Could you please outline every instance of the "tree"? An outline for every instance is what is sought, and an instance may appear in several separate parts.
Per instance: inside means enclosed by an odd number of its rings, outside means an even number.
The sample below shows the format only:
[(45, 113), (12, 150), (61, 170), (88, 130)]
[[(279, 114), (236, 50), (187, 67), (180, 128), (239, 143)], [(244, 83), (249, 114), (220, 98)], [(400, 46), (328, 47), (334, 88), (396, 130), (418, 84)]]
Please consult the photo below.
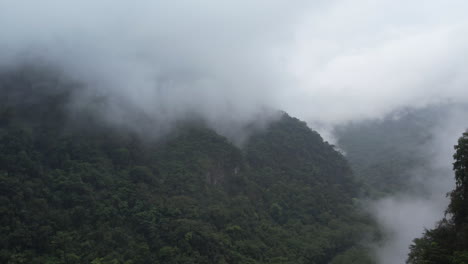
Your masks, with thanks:
[(450, 193), (451, 201), (449, 206), (448, 211), (451, 214), (456, 225), (459, 225), (466, 222), (468, 214), (468, 148), (468, 130), (458, 139), (458, 144), (454, 147), (456, 151), (453, 156), (455, 160), (453, 167), (455, 174), (456, 186), (454, 190)]

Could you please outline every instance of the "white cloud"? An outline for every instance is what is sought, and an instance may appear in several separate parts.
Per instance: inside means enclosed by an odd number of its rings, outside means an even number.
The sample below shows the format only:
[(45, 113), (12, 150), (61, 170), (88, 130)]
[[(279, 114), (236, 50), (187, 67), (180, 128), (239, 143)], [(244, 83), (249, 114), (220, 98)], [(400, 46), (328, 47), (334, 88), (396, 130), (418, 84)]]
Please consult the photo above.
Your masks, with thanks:
[(468, 65), (465, 59), (468, 55), (468, 21), (459, 11), (468, 5), (460, 1), (451, 1), (442, 3), (438, 1), (413, 1), (409, 3), (402, 1), (336, 1), (318, 17), (312, 17), (296, 33), (296, 51), (290, 61), (290, 70), (296, 77), (298, 87), (296, 96), (290, 101), (300, 101), (300, 104), (288, 102), (293, 112), (310, 120), (319, 120), (325, 122), (339, 122), (367, 118), (378, 118), (404, 106), (421, 107), (444, 100), (468, 101)]
[[(468, 25), (464, 11), (468, 6), (464, 1), (374, 1), (363, 0), (307, 1), (262, 0), (254, 1), (135, 1), (131, 3), (120, 1), (89, 1), (69, 2), (49, 0), (39, 2), (1, 0), (0, 8), (0, 65), (9, 65), (18, 60), (18, 56), (38, 57), (59, 67), (76, 78), (85, 80), (100, 93), (108, 93), (162, 120), (170, 121), (182, 118), (189, 113), (197, 113), (215, 124), (252, 122), (263, 110), (280, 108), (310, 122), (315, 121), (332, 124), (344, 121), (380, 117), (402, 106), (420, 107), (443, 99), (468, 100), (467, 85)], [(112, 112), (110, 116), (120, 120), (119, 114)]]

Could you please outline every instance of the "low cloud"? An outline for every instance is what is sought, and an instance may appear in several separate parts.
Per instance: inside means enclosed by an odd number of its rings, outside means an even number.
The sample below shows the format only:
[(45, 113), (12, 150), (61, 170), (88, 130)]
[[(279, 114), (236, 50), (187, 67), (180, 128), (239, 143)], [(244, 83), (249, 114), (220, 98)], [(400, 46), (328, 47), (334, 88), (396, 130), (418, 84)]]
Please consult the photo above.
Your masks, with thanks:
[[(60, 69), (64, 74), (85, 84), (84, 95), (76, 97), (80, 100), (96, 95), (108, 97), (108, 109), (100, 114), (115, 123), (128, 123), (125, 110), (135, 109), (156, 120), (160, 126), (167, 126), (191, 116), (201, 117), (216, 129), (226, 132), (233, 130), (227, 126), (238, 128), (259, 119), (266, 119), (272, 111), (277, 109), (277, 90), (286, 85), (278, 67), (280, 55), (274, 51), (282, 50), (289, 37), (288, 32), (305, 4), (300, 1), (294, 4), (284, 1), (179, 1), (175, 3), (164, 1), (139, 1), (128, 3), (109, 1), (82, 1), (73, 3), (60, 1), (47, 0), (42, 2), (0, 1), (0, 66), (7, 69), (23, 63), (38, 63)], [(74, 102), (77, 107), (87, 102)]]
[(292, 57), (290, 68), (298, 81), (296, 97), (291, 97), (294, 113), (314, 120), (335, 123), (372, 118), (380, 118), (402, 107), (411, 107), (418, 108), (444, 101), (467, 102), (468, 66), (465, 59), (468, 55), (468, 21), (461, 10), (467, 7), (466, 3), (459, 1), (440, 2), (431, 1), (414, 1), (410, 3), (403, 1), (334, 1), (319, 15), (308, 19), (302, 27), (297, 30), (296, 55)]
[(407, 2), (385, 0), (378, 3), (364, 0), (307, 1), (208, 1), (139, 1), (128, 3), (109, 1), (83, 1), (72, 3), (55, 0), (48, 0), (39, 2), (19, 1), (0, 1), (0, 66), (9, 67), (25, 62), (34, 61), (60, 68), (64, 73), (87, 84), (87, 93), (107, 96), (119, 105), (110, 105), (104, 116), (116, 122), (127, 122), (120, 104), (126, 104), (164, 123), (171, 123), (195, 114), (207, 120), (209, 124), (221, 131), (231, 131), (230, 125), (241, 127), (253, 122), (279, 108), (311, 123), (319, 122), (327, 126), (352, 120), (379, 118), (401, 107), (421, 107), (444, 100), (467, 101), (468, 95), (465, 91), (467, 83), (468, 20), (463, 12), (468, 6), (465, 2), (454, 0), (441, 2), (436, 0)]

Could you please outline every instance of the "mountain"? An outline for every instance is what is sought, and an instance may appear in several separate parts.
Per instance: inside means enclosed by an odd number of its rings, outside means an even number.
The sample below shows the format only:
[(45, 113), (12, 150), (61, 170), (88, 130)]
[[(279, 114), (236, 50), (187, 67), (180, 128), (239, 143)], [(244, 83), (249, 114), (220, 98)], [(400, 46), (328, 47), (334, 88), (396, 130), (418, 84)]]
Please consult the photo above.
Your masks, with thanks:
[(94, 114), (92, 105), (82, 112), (71, 111), (69, 106), (74, 92), (80, 86), (40, 72), (22, 71), (0, 75), (0, 233), (0, 263), (283, 263), (373, 263), (360, 243), (373, 228), (373, 223), (359, 208), (356, 198), (360, 189), (345, 158), (303, 122), (284, 113), (264, 129), (255, 132), (241, 148), (198, 121), (181, 123), (171, 133), (157, 139), (110, 125)]
[(338, 126), (335, 130), (338, 145), (345, 153), (358, 181), (367, 186), (367, 196), (380, 196), (404, 191), (413, 192), (411, 179), (414, 173), (425, 174), (433, 174), (438, 172), (430, 171), (422, 172), (422, 168), (429, 168), (432, 161), (433, 152), (434, 130), (440, 125), (442, 120), (447, 118), (449, 112), (453, 110), (453, 105), (440, 105), (419, 109), (410, 109), (396, 112), (380, 120), (370, 120)]

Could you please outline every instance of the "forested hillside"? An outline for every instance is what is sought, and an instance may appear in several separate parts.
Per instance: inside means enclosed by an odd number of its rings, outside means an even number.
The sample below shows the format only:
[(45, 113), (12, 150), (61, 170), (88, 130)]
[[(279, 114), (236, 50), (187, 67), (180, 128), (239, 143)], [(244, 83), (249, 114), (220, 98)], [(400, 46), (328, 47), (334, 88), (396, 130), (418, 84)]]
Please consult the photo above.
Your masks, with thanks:
[(372, 120), (348, 124), (337, 127), (336, 132), (339, 147), (344, 150), (355, 174), (362, 184), (367, 186), (367, 195), (377, 196), (399, 192), (410, 189), (412, 174), (417, 169), (427, 168), (431, 161), (428, 146), (433, 136), (431, 132), (450, 109), (443, 105), (416, 110), (410, 110), (394, 113), (381, 120)]
[(455, 173), (456, 187), (450, 194), (451, 200), (447, 210), (447, 215), (441, 220), (436, 228), (428, 230), (424, 233), (423, 237), (415, 239), (411, 249), (407, 263), (412, 264), (463, 264), (468, 263), (468, 182), (468, 132), (465, 132), (459, 140), (455, 148), (453, 168)]
[(360, 188), (353, 180), (351, 169), (344, 158), (303, 122), (284, 114), (264, 130), (256, 132), (241, 149), (200, 122), (182, 123), (171, 133), (157, 140), (103, 123), (92, 111), (75, 112), (69, 111), (69, 101), (77, 84), (65, 84), (61, 80), (27, 72), (1, 75), (0, 82), (0, 224), (0, 263), (234, 263), (360, 263), (372, 263), (360, 243), (372, 226), (368, 217), (360, 212), (355, 202)]

